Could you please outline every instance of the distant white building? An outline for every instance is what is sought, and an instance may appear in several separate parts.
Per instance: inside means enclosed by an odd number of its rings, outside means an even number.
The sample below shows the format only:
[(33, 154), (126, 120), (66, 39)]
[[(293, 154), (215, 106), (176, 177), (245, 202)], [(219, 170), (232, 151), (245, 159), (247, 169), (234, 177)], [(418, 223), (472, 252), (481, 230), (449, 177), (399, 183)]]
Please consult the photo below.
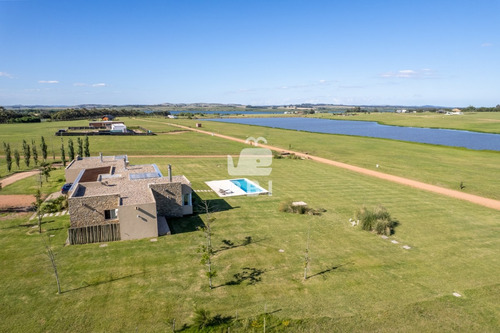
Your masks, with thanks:
[(446, 115), (463, 115), (463, 114), (460, 109), (452, 109), (452, 111), (448, 111), (447, 110)]
[(127, 131), (127, 126), (122, 123), (118, 123), (116, 124), (112, 124), (111, 127), (111, 132), (117, 132), (126, 133)]

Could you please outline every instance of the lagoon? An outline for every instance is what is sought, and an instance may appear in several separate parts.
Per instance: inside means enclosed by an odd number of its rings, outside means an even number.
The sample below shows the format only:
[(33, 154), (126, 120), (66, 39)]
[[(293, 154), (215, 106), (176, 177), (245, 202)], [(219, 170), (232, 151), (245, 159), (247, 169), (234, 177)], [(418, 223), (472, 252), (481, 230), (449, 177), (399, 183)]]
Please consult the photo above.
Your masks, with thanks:
[(487, 150), (500, 151), (500, 134), (483, 133), (459, 130), (406, 127), (383, 125), (376, 122), (364, 121), (335, 120), (325, 119), (296, 117), (290, 118), (278, 117), (280, 118), (255, 118), (233, 119), (224, 118), (222, 119), (206, 119), (206, 121), (213, 121), (253, 125), (294, 130), (321, 133), (349, 135), (380, 138), (422, 143), (457, 147), (462, 147), (475, 150)]

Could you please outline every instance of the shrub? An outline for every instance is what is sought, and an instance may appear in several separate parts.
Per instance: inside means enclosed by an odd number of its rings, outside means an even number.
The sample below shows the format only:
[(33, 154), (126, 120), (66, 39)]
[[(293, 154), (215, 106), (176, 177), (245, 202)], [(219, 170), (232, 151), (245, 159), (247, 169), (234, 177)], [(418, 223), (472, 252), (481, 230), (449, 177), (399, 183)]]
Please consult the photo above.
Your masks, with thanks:
[(54, 213), (64, 210), (62, 209), (67, 209), (68, 205), (66, 196), (60, 196), (60, 197), (44, 202), (41, 207), (42, 211), (46, 213)]
[(356, 212), (355, 217), (358, 221), (359, 219), (360, 226), (363, 230), (372, 231), (376, 232), (377, 234), (384, 235), (388, 236), (394, 233), (394, 228), (399, 224), (397, 220), (393, 219), (390, 214), (383, 206), (378, 206), (373, 211), (363, 206)]

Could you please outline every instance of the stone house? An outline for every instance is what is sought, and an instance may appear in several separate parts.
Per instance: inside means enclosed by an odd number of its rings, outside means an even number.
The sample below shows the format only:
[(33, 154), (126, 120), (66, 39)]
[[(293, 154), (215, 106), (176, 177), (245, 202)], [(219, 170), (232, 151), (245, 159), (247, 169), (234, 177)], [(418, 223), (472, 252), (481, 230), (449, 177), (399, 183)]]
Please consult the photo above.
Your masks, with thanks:
[(168, 177), (164, 177), (155, 164), (137, 165), (130, 165), (127, 156), (101, 156), (96, 157), (76, 158), (65, 169), (66, 182), (73, 183), (68, 195), (68, 209), (70, 217), (69, 242), (75, 244), (156, 237), (170, 232), (166, 218), (171, 217), (179, 217), (193, 213), (191, 184), (185, 176), (172, 176), (170, 164)]

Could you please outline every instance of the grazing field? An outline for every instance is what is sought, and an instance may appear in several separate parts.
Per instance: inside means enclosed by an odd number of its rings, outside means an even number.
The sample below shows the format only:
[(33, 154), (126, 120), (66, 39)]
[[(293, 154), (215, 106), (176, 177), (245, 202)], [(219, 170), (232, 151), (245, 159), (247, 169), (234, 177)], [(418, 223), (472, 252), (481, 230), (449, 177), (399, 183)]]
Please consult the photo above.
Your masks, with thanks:
[[(0, 214), (0, 257), (3, 272), (0, 276), (0, 331), (12, 332), (171, 331), (174, 319), (177, 331), (198, 331), (193, 324), (195, 309), (206, 309), (219, 319), (215, 332), (229, 327), (231, 332), (263, 331), (265, 318), (267, 332), (361, 331), (440, 331), (495, 332), (500, 325), (498, 298), (500, 294), (500, 229), (498, 225), (498, 211), (306, 160), (273, 159), (271, 176), (251, 178), (272, 189), (272, 196), (220, 198), (205, 185), (205, 181), (229, 178), (226, 158), (149, 157), (130, 157), (131, 164), (156, 163), (166, 175), (167, 164), (172, 164), (173, 173), (187, 175), (196, 191), (195, 201), (207, 200), (212, 208), (215, 255), (213, 261), (218, 274), (214, 279), (215, 288), (210, 291), (198, 250), (204, 241), (197, 228), (209, 219), (202, 209), (190, 217), (168, 220), (175, 233), (152, 242), (148, 239), (108, 243), (106, 247), (95, 244), (65, 246), (69, 217), (44, 217), (42, 237), (28, 220), (29, 214)], [(243, 138), (264, 136), (271, 144), (372, 168), (379, 162), (382, 171), (452, 187), (463, 180), (467, 188), (498, 199), (498, 169), (500, 154), (362, 138), (294, 132), (240, 125), (203, 122), (203, 129)], [(142, 141), (127, 137), (91, 138), (91, 153), (142, 155), (211, 155), (238, 154), (243, 145), (207, 135), (186, 132), (147, 137)], [(363, 204), (370, 208), (382, 204), (400, 224), (389, 240), (352, 226), (348, 221)], [(305, 201), (312, 208), (327, 210), (320, 216), (280, 213), (278, 207), (284, 200)], [(43, 245), (49, 240), (55, 252), (63, 293), (58, 296), (52, 269)], [(22, 193), (36, 180), (26, 179), (3, 189), (11, 194)], [(304, 281), (304, 260), (309, 232), (309, 279)], [(158, 131), (179, 130), (155, 120)], [(59, 186), (62, 170), (53, 172), (53, 187)], [(149, 120), (133, 119), (133, 123), (149, 128)], [(48, 135), (46, 131), (33, 127), (33, 136)], [(176, 120), (172, 122), (194, 126), (194, 121)], [(419, 165), (418, 171), (411, 172), (411, 163)], [(453, 171), (460, 177), (471, 176), (466, 179), (452, 178)], [(11, 142), (20, 138), (14, 134), (7, 139)], [(476, 182), (485, 187), (476, 189)], [(2, 158), (0, 168), (6, 167)]]

